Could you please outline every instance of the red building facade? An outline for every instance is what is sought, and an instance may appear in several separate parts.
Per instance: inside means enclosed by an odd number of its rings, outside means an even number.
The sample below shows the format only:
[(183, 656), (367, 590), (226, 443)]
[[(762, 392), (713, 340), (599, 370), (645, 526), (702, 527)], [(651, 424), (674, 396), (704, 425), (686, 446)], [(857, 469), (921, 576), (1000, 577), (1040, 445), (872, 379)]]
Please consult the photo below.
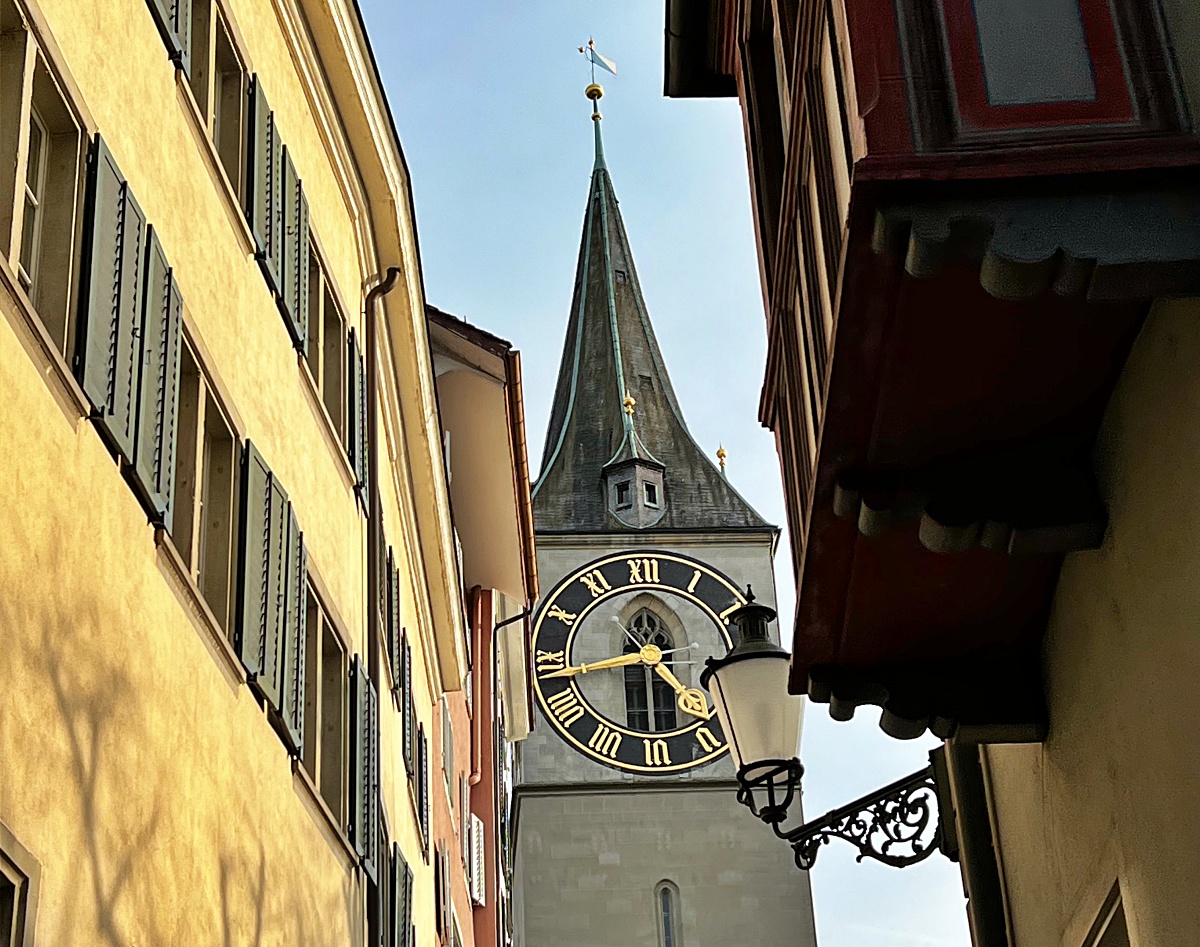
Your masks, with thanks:
[[(1149, 431), (1112, 438), (1123, 401), (1140, 396), (1168, 367), (1130, 358), (1174, 317), (1168, 300), (1200, 293), (1200, 152), (1190, 118), (1200, 101), (1200, 20), (1192, 7), (1167, 0), (1033, 0), (1004, 4), (963, 0), (667, 0), (666, 93), (672, 96), (739, 96), (743, 109), (769, 344), (759, 416), (778, 438), (798, 590), (791, 686), (845, 721), (863, 704), (882, 707), (882, 729), (900, 739), (931, 731), (956, 746), (961, 788), (1003, 768), (1021, 752), (1046, 754), (1065, 731), (1093, 757), (1118, 752), (1108, 771), (1134, 765), (1145, 746), (1107, 750), (1100, 718), (1073, 731), (1064, 686), (1093, 647), (1116, 667), (1124, 659), (1113, 631), (1090, 625), (1096, 641), (1074, 637), (1088, 583), (1062, 585), (1063, 567), (1094, 568), (1093, 594), (1108, 591), (1102, 564), (1118, 560), (1148, 571), (1164, 552), (1143, 545), (1122, 547), (1118, 481), (1156, 446)], [(1016, 896), (1015, 853), (1007, 874), (988, 857), (963, 862), (977, 943), (1003, 943), (1025, 924), (1025, 943), (1073, 943), (1021, 917), (1051, 918), (1068, 930), (1078, 906), (1033, 909)], [(961, 799), (959, 829), (973, 822), (991, 845), (1005, 836), (1003, 808), (1037, 821), (1054, 807), (1014, 779), (1007, 801), (999, 790)], [(1144, 900), (1146, 944), (1193, 940), (1200, 921), (1193, 908), (1156, 902)], [(1197, 661), (1195, 639), (1181, 628), (1153, 659), (1162, 669)], [(1122, 891), (1151, 886), (1149, 866), (1114, 871)], [(1173, 482), (1161, 467), (1143, 489), (1169, 500)], [(1200, 774), (1200, 759), (1186, 751), (1173, 778)], [(1029, 877), (1056, 872), (1030, 855)], [(1157, 419), (1183, 401), (1165, 394)], [(1160, 591), (1170, 601), (1185, 590), (1170, 584)], [(1170, 430), (1189, 432), (1190, 419), (1178, 417)], [(1107, 670), (1094, 683), (1114, 694)], [(1123, 808), (1105, 803), (1119, 826)]]

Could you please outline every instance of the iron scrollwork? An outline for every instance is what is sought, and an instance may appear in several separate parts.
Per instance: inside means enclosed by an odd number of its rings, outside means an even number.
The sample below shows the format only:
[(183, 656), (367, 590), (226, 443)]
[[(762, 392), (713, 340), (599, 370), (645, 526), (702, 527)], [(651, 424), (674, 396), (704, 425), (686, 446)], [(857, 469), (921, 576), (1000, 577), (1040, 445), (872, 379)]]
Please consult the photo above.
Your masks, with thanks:
[(818, 819), (786, 832), (773, 825), (777, 835), (792, 844), (797, 867), (806, 871), (813, 866), (820, 848), (832, 838), (840, 838), (858, 848), (857, 861), (871, 858), (893, 867), (905, 867), (923, 860), (939, 848), (940, 836), (936, 788), (932, 767), (927, 767), (880, 790), (833, 811)]

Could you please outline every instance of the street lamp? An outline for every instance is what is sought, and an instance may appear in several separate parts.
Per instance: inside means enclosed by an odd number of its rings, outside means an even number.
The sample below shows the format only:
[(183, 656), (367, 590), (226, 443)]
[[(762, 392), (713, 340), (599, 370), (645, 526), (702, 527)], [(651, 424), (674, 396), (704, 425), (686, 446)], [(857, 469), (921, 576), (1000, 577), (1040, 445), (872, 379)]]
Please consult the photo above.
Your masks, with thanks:
[(746, 603), (731, 613), (730, 622), (737, 627), (736, 645), (722, 658), (707, 658), (700, 682), (710, 691), (737, 769), (738, 800), (793, 848), (798, 868), (811, 869), (821, 846), (836, 836), (858, 847), (858, 861), (868, 857), (898, 868), (917, 863), (939, 849), (949, 854), (947, 833), (941, 823), (935, 774), (941, 751), (935, 749), (928, 767), (812, 821), (787, 830), (782, 827), (789, 808), (799, 793), (803, 768), (798, 756), (804, 697), (787, 693), (791, 654), (770, 640), (767, 624), (776, 618), (775, 610), (755, 602), (751, 589), (747, 586)]

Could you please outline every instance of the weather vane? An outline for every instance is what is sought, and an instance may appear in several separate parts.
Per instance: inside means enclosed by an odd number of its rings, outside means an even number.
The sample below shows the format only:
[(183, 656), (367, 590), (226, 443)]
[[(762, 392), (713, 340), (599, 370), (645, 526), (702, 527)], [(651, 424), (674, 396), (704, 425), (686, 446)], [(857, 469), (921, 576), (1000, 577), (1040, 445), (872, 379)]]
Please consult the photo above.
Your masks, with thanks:
[(617, 64), (613, 61), (598, 53), (595, 48), (594, 40), (589, 39), (586, 45), (578, 47), (578, 51), (586, 57), (591, 66), (591, 82), (595, 86), (595, 68), (598, 66), (613, 75), (617, 75)]

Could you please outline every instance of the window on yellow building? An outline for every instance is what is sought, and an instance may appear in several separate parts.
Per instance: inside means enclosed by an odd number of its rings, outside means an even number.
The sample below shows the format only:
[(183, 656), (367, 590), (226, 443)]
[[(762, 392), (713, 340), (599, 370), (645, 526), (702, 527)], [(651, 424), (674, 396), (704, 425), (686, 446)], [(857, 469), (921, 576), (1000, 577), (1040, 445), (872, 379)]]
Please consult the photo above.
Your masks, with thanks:
[(245, 197), (246, 177), (245, 111), (249, 77), (233, 40), (233, 35), (219, 4), (214, 0), (176, 0), (180, 8), (191, 2), (190, 86), (225, 174), (239, 200)]
[(39, 870), (36, 862), (27, 850), (0, 824), (0, 843), (6, 847), (0, 850), (0, 947), (20, 947), (30, 942), (37, 909), (37, 895)]
[(386, 871), (382, 880), (384, 915), (384, 934), (382, 941), (384, 947), (414, 947), (416, 940), (412, 921), (413, 909), (413, 874), (398, 844), (392, 843)]
[(1130, 947), (1130, 939), (1119, 886), (1119, 884), (1113, 886), (1082, 947)]
[(18, 917), (20, 909), (20, 901), (17, 881), (9, 876), (5, 869), (6, 861), (0, 855), (0, 947), (12, 947), (19, 943), (19, 938), (22, 932), (18, 925)]
[(349, 766), (347, 744), (349, 726), (347, 653), (325, 609), (310, 584), (308, 595), (304, 742), (302, 762), (338, 826), (344, 830), (347, 824), (346, 801)]
[(325, 269), (314, 246), (309, 254), (308, 334), (305, 352), (306, 360), (330, 421), (343, 445), (347, 447), (346, 434), (346, 370), (347, 338), (346, 321)]
[(66, 357), (74, 346), (75, 287), (79, 266), (78, 220), (82, 211), (86, 139), (78, 115), (73, 111), (19, 8), (10, 0), (0, 0), (0, 100), (15, 106), (0, 110), (0, 193), (0, 248), (55, 347)]
[(174, 499), (171, 538), (219, 626), (232, 638), (236, 557), (239, 446), (229, 420), (191, 345), (185, 341), (181, 358)]

